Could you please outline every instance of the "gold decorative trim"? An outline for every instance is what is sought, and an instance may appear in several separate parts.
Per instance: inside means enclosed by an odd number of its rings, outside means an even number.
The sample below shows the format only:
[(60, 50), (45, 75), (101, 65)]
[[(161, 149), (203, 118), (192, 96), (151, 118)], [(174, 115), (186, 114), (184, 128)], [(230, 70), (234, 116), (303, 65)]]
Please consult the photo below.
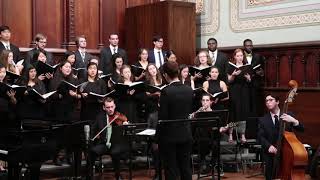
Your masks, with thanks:
[(199, 36), (206, 35), (210, 34), (210, 35), (214, 34), (218, 31), (220, 22), (219, 19), (219, 11), (220, 13), (219, 6), (220, 8), (219, 0), (197, 0), (197, 4), (198, 3), (203, 5), (201, 14), (198, 14), (197, 19), (197, 35)]

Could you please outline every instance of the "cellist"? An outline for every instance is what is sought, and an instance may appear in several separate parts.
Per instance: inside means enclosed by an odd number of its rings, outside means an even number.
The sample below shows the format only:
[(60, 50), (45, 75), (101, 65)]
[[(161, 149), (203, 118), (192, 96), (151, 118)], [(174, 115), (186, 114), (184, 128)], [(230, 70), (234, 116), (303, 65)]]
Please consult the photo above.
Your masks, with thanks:
[(279, 117), (290, 125), (285, 126), (287, 131), (292, 131), (292, 129), (303, 132), (304, 130), (303, 124), (296, 119), (294, 117), (291, 113), (285, 114), (280, 114), (279, 101), (279, 97), (271, 94), (268, 94), (265, 99), (265, 104), (269, 112), (259, 119), (258, 141), (262, 145), (264, 162), (265, 162), (265, 176), (266, 180), (270, 180), (273, 179), (272, 174), (274, 157), (277, 153), (276, 143), (278, 139), (279, 133)]

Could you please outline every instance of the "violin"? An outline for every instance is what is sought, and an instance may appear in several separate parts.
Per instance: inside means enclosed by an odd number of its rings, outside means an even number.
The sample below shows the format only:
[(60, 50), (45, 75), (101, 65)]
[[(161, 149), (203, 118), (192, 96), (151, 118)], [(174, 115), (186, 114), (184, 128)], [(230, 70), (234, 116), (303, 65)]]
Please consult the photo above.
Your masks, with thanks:
[(112, 115), (108, 115), (109, 121), (106, 126), (97, 133), (91, 140), (92, 141), (94, 141), (105, 129), (113, 123), (114, 123), (119, 126), (125, 124), (123, 123), (128, 123), (128, 121), (127, 117), (119, 112), (116, 112)]
[(119, 112), (116, 111), (113, 115), (109, 115), (109, 124), (115, 123), (115, 124), (119, 126), (119, 125), (123, 125), (123, 123), (128, 121), (127, 117), (123, 114)]

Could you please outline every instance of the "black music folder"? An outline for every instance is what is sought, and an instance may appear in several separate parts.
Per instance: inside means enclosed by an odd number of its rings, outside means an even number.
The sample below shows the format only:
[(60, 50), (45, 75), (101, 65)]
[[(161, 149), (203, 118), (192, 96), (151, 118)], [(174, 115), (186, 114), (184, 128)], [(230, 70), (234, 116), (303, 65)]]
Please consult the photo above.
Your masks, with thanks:
[(19, 96), (23, 96), (25, 92), (27, 89), (27, 87), (25, 86), (14, 85), (10, 85), (5, 83), (0, 82), (0, 93), (3, 94), (7, 94), (8, 91), (12, 90), (16, 92), (16, 97)]
[(219, 92), (212, 94), (204, 90), (203, 89), (203, 93), (208, 94), (214, 99), (219, 98), (220, 100), (225, 98), (228, 97), (228, 91), (223, 92)]
[(73, 67), (72, 69), (74, 74), (77, 76), (80, 74), (86, 74), (87, 69), (85, 68), (75, 68)]
[(13, 82), (14, 82), (21, 77), (21, 76), (10, 71), (6, 71), (6, 75), (7, 81), (13, 84)]
[(228, 74), (232, 74), (235, 70), (241, 70), (241, 73), (239, 74), (243, 75), (248, 73), (249, 74), (253, 74), (260, 66), (261, 68), (261, 64), (259, 64), (253, 67), (253, 66), (249, 64), (238, 66), (230, 62), (229, 61)]
[(138, 82), (134, 82), (130, 85), (126, 85), (122, 83), (117, 83), (114, 85), (116, 92), (119, 92), (121, 94), (126, 94), (128, 91), (135, 90), (135, 93), (141, 92), (145, 92), (145, 86), (144, 82), (140, 81)]
[(166, 86), (167, 88), (167, 85), (159, 86), (161, 87), (147, 84), (146, 87), (146, 92), (154, 93), (157, 92), (161, 92)]
[(85, 84), (86, 82), (76, 85), (71, 83), (64, 80), (62, 80), (58, 88), (58, 90), (64, 89), (71, 90), (75, 90), (73, 91), (78, 90), (79, 90), (81, 86)]
[(102, 99), (106, 97), (112, 97), (114, 95), (115, 91), (116, 90), (113, 90), (105, 94), (98, 94), (93, 92), (89, 92), (89, 94), (88, 95), (95, 98)]
[(50, 65), (41, 61), (37, 61), (37, 63), (35, 65), (36, 71), (37, 69), (37, 74), (39, 75), (49, 73), (53, 74), (56, 70), (59, 65), (60, 64), (57, 64), (53, 66)]
[(132, 72), (135, 77), (139, 77), (145, 70), (144, 68), (139, 66), (133, 65), (131, 65), (131, 68)]
[(109, 74), (104, 75), (106, 74), (103, 74), (98, 77), (106, 82), (108, 82), (110, 79), (112, 75), (111, 73)]
[(39, 99), (40, 98), (45, 100), (49, 98), (51, 96), (57, 92), (55, 91), (50, 92), (43, 94), (39, 93), (37, 90), (33, 89), (28, 92), (30, 96), (32, 96)]
[(193, 66), (190, 66), (189, 68), (189, 72), (191, 75), (192, 76), (196, 76), (194, 75), (200, 72), (203, 77), (209, 76), (209, 73), (212, 67), (213, 66), (210, 66), (205, 68), (201, 68)]

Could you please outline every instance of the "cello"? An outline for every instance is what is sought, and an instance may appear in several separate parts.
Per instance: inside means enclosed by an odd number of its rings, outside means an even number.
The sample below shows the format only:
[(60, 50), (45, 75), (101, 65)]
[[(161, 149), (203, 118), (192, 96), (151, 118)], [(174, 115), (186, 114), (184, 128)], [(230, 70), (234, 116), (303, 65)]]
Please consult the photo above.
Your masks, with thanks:
[[(286, 131), (286, 122), (280, 119), (279, 136), (276, 145), (277, 153), (274, 157), (273, 166), (272, 177), (276, 179), (287, 180), (300, 180), (305, 179), (305, 169), (308, 164), (308, 156), (306, 151), (303, 145), (297, 138), (293, 132)], [(283, 105), (282, 113), (288, 113), (288, 105), (292, 103), (297, 91), (298, 85), (295, 80), (290, 80), (289, 85), (292, 89), (288, 93), (286, 100)]]

